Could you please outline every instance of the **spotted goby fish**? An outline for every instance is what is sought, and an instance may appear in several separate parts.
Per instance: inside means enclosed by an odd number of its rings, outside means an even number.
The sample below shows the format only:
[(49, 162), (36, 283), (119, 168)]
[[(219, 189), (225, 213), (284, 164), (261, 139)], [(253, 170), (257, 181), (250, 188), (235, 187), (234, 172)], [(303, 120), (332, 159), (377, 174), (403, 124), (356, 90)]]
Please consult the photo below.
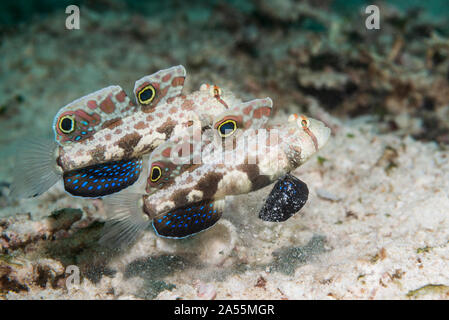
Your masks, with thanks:
[(134, 92), (136, 103), (131, 100), (120, 86), (110, 86), (73, 101), (61, 109), (54, 118), (53, 128), (55, 135), (55, 142), (35, 138), (31, 139), (18, 150), (15, 171), (11, 191), (12, 197), (31, 197), (40, 195), (62, 178), (65, 190), (74, 196), (89, 197), (100, 197), (120, 191), (136, 182), (142, 170), (143, 156), (150, 153), (159, 145), (197, 120), (206, 125), (212, 123), (215, 114), (236, 108), (242, 110), (245, 119), (258, 122), (260, 114), (252, 112), (252, 101), (244, 103), (230, 92), (216, 86), (204, 84), (199, 90), (186, 95), (181, 95), (186, 73), (184, 66), (175, 66), (142, 78), (135, 83)]
[(168, 142), (158, 147), (150, 158), (146, 194), (135, 194), (125, 193), (115, 195), (106, 200), (110, 219), (106, 224), (101, 242), (108, 245), (121, 246), (133, 242), (140, 233), (151, 225), (159, 236), (177, 239), (187, 237), (207, 229), (214, 225), (222, 216), (225, 196), (249, 193), (277, 181), (258, 216), (265, 221), (284, 221), (300, 210), (307, 200), (308, 190), (305, 183), (289, 173), (302, 164), (326, 144), (331, 130), (320, 121), (303, 116), (291, 115), (289, 123), (270, 126), (263, 125), (241, 130), (242, 125), (238, 116), (228, 112), (222, 119), (214, 120), (212, 138), (201, 139), (200, 147), (194, 144), (194, 139), (190, 140), (191, 145), (186, 148), (194, 151), (189, 155), (191, 161), (195, 156), (195, 150), (201, 150), (201, 161), (174, 163), (173, 154), (178, 155), (181, 144)]

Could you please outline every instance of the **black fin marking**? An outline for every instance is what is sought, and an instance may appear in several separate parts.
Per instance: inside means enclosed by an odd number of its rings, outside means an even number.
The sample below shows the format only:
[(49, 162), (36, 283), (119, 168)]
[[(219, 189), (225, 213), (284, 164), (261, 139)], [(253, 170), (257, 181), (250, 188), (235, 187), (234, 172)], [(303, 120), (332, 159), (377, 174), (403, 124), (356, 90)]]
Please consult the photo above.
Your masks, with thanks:
[(115, 193), (131, 185), (137, 181), (142, 168), (142, 159), (138, 158), (134, 158), (94, 165), (64, 173), (63, 177), (65, 190), (75, 196), (88, 197), (101, 197)]
[(153, 227), (158, 236), (177, 239), (188, 237), (212, 227), (222, 216), (224, 205), (224, 200), (219, 200), (215, 201), (211, 200), (203, 200), (190, 205), (172, 210), (153, 219)]
[(275, 184), (265, 203), (259, 213), (259, 218), (265, 221), (278, 222), (284, 221), (288, 219), (301, 209), (307, 201), (309, 192), (306, 184), (292, 175), (288, 174)]

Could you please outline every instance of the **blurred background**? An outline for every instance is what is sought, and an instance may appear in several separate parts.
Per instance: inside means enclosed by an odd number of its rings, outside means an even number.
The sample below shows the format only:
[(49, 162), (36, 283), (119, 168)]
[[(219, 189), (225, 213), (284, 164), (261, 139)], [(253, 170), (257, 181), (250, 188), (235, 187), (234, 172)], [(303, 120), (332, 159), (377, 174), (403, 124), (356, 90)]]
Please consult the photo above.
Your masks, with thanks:
[[(415, 139), (431, 140), (443, 145), (449, 144), (449, 33), (448, 22), (449, 2), (443, 0), (421, 1), (297, 0), (133, 1), (117, 0), (53, 1), (49, 0), (37, 1), (16, 0), (0, 2), (0, 125), (6, 134), (0, 135), (0, 154), (9, 157), (11, 142), (30, 134), (51, 135), (51, 121), (57, 110), (74, 99), (111, 84), (120, 84), (130, 93), (136, 79), (172, 65), (183, 64), (189, 73), (185, 92), (197, 89), (202, 82), (210, 82), (232, 90), (244, 99), (269, 96), (274, 100), (276, 112), (306, 111), (311, 103), (340, 118), (371, 115), (374, 121), (380, 121), (380, 130), (412, 135)], [(65, 7), (73, 3), (80, 7), (80, 30), (66, 30), (65, 25)], [(365, 7), (375, 3), (380, 9), (380, 30), (367, 30)]]

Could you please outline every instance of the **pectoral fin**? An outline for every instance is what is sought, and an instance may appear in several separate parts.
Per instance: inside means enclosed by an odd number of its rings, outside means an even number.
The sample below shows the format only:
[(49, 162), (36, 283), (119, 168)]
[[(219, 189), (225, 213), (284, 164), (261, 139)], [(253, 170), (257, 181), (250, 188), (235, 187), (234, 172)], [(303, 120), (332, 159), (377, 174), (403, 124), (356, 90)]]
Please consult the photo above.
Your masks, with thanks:
[(108, 219), (105, 224), (100, 240), (100, 244), (112, 248), (122, 248), (128, 246), (133, 243), (150, 224), (151, 221), (147, 215), (143, 211), (143, 195), (134, 193), (121, 193), (105, 198), (105, 209)]
[(306, 184), (292, 175), (288, 174), (276, 183), (259, 213), (259, 218), (265, 221), (280, 222), (287, 220), (302, 208), (307, 201), (309, 192)]
[(183, 207), (172, 210), (153, 219), (153, 226), (156, 233), (162, 237), (179, 239), (180, 238), (184, 238), (205, 230), (211, 227), (221, 218), (224, 207), (224, 200), (219, 200), (215, 201), (211, 200), (205, 200)]
[(17, 152), (14, 171), (13, 172), (13, 181), (11, 187), (11, 197), (16, 198), (26, 198), (39, 196), (55, 184), (61, 177), (62, 170), (57, 168), (56, 159), (56, 143), (48, 140), (36, 137), (37, 138), (30, 138), (22, 142), (18, 147), (16, 151)]

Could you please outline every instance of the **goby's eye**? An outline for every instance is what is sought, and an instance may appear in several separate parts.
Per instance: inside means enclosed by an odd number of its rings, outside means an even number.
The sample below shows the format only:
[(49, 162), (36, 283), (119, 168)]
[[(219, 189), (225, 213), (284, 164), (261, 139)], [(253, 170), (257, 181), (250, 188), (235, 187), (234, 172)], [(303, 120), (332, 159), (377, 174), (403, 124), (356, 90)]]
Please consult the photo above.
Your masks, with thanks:
[(210, 87), (210, 92), (211, 96), (218, 97), (220, 97), (222, 94), (222, 89), (219, 87), (215, 85), (211, 86)]
[(220, 136), (224, 138), (229, 136), (233, 134), (236, 130), (237, 128), (237, 124), (235, 120), (233, 120), (229, 119), (224, 121), (220, 124), (218, 125), (217, 129)]
[(160, 167), (158, 166), (154, 166), (151, 168), (151, 172), (150, 177), (151, 182), (156, 182), (160, 179), (162, 175), (162, 171)]
[(310, 120), (308, 120), (305, 116), (301, 116), (301, 122), (300, 120), (301, 125), (303, 128), (304, 129), (308, 129), (310, 125)]
[(58, 126), (61, 132), (65, 133), (63, 134), (68, 134), (74, 131), (75, 129), (75, 118), (74, 120), (73, 116), (67, 115), (65, 116), (64, 116), (59, 119)]
[(150, 104), (154, 99), (156, 95), (156, 91), (154, 87), (152, 85), (148, 85), (146, 86), (138, 92), (137, 96), (140, 104), (145, 105)]

